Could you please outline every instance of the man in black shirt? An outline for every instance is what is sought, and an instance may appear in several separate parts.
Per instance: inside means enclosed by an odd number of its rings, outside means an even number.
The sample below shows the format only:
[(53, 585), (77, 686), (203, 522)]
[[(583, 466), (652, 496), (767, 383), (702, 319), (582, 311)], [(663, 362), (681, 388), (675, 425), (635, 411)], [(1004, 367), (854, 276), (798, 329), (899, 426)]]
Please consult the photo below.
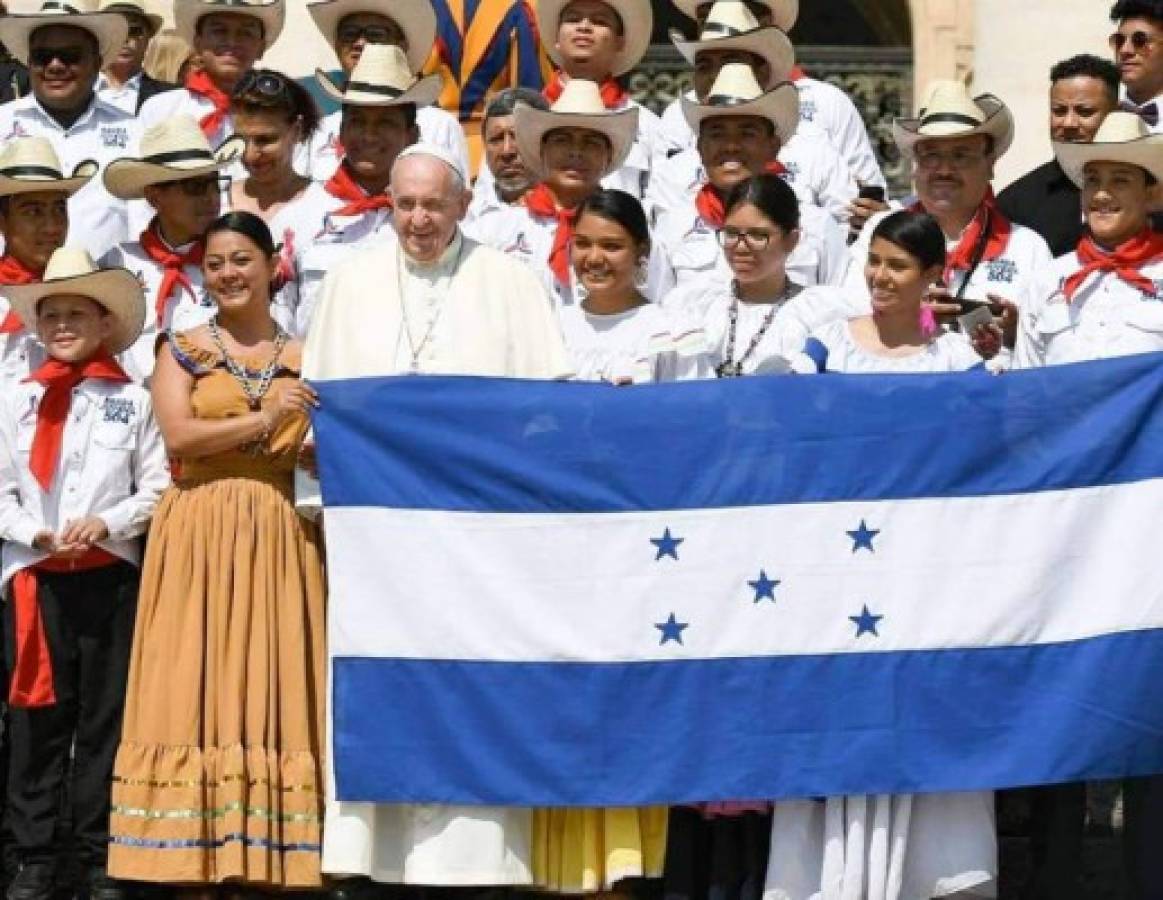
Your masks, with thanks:
[[(1109, 112), (1119, 107), (1119, 71), (1113, 63), (1091, 55), (1083, 54), (1058, 63), (1051, 69), (1050, 128), (1052, 140), (1058, 142), (1090, 142)], [(1046, 240), (1055, 257), (1075, 249), (1083, 230), (1078, 188), (1066, 177), (1056, 160), (1052, 159), (1009, 186), (998, 197), (999, 206), (1008, 218), (1034, 230)]]

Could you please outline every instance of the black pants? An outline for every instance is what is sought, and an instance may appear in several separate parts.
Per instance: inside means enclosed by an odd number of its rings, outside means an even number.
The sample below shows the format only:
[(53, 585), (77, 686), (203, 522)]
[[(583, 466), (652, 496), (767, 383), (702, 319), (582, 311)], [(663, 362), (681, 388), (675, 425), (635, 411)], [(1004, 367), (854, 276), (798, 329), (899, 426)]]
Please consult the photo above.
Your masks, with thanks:
[[(57, 828), (62, 791), (72, 758), (70, 787), (72, 830), (81, 863), (88, 867), (104, 866), (107, 855), (112, 770), (120, 733), (139, 582), (139, 570), (125, 562), (99, 569), (69, 574), (39, 573), (39, 602), (53, 668), (56, 704), (50, 707), (9, 710), (10, 754), (8, 781), (7, 827), (20, 862), (53, 862), (59, 850)], [(5, 657), (10, 670), (14, 662), (13, 620), (10, 603), (6, 615)]]
[(1031, 806), (1030, 825), (1030, 845), (1031, 871), (1022, 893), (1022, 900), (1081, 900), (1082, 890), (1084, 826), (1086, 811), (1086, 786), (1083, 782), (1035, 787), (1027, 789)]
[(1123, 788), (1124, 808), (1124, 858), (1129, 900), (1163, 900), (1163, 776), (1125, 779)]

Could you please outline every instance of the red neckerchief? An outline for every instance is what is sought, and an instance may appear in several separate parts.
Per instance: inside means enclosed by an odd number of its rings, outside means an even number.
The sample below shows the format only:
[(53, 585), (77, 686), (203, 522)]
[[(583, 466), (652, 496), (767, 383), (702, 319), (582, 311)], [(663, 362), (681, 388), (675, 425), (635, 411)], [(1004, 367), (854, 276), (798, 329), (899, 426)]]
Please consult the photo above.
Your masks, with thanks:
[(524, 201), (526, 208), (536, 216), (556, 219), (557, 225), (552, 246), (547, 261), (557, 280), (562, 285), (568, 287), (570, 283), (570, 264), (569, 253), (577, 213), (577, 209), (566, 209), (558, 207), (553, 195), (545, 183), (540, 183), (525, 193)]
[(183, 254), (171, 249), (160, 237), (156, 217), (139, 237), (139, 243), (148, 257), (162, 267), (164, 272), (155, 302), (155, 309), (158, 328), (163, 326), (166, 303), (179, 284), (184, 287), (193, 295), (195, 291), (192, 282), (185, 272), (187, 266), (199, 268), (203, 262), (204, 244), (201, 240), (197, 241)]
[(115, 382), (129, 382), (130, 378), (116, 361), (107, 353), (101, 352), (81, 364), (69, 364), (51, 358), (23, 380), (37, 382), (46, 388), (37, 408), (37, 421), (31, 448), (29, 468), (44, 491), (50, 491), (58, 463), (64, 429), (73, 389), (86, 379), (104, 380)]
[(215, 108), (200, 119), (199, 124), (205, 136), (210, 137), (215, 135), (224, 122), (229, 112), (230, 104), (230, 95), (219, 88), (205, 70), (200, 70), (189, 73), (186, 77), (184, 87), (191, 93), (209, 100)]
[[(725, 220), (726, 211), (723, 198), (715, 187), (708, 180), (696, 194), (695, 202), (696, 208), (701, 218), (710, 226), (715, 229), (721, 228)], [(767, 163), (764, 169), (764, 174), (786, 175), (788, 169), (780, 162), (777, 160)]]
[(798, 65), (794, 65), (788, 74), (788, 80), (795, 82), (799, 82), (807, 78), (808, 76), (804, 69)]
[[(620, 110), (628, 98), (628, 94), (621, 84), (611, 76), (600, 82), (599, 88), (602, 101), (607, 110)], [(555, 71), (543, 91), (543, 96), (552, 104), (560, 97), (564, 89), (565, 81), (561, 78), (561, 71)]]
[(1072, 299), (1077, 291), (1093, 272), (1113, 272), (1119, 279), (1153, 297), (1157, 289), (1154, 282), (1140, 273), (1144, 266), (1163, 260), (1163, 235), (1155, 232), (1148, 228), (1123, 243), (1113, 253), (1102, 250), (1090, 235), (1084, 235), (1077, 246), (1076, 253), (1083, 267), (1066, 279), (1063, 286), (1063, 291), (1068, 301)]
[[(43, 272), (35, 272), (10, 255), (0, 256), (0, 285), (23, 285), (37, 283), (42, 279)], [(0, 323), (0, 334), (13, 334), (24, 330), (23, 322), (15, 312), (10, 309)]]
[(345, 160), (329, 180), (324, 185), (325, 191), (348, 204), (330, 214), (341, 217), (360, 215), (365, 213), (382, 209), (391, 209), (393, 205), (390, 196), (385, 193), (370, 195), (354, 180)]
[[(946, 286), (952, 286), (955, 271), (967, 272), (973, 267), (975, 253), (987, 220), (989, 224), (989, 230), (983, 253), (978, 263), (993, 260), (1001, 256), (1007, 249), (1013, 226), (997, 205), (993, 190), (989, 189), (984, 199), (954, 250), (947, 255), (944, 277)], [(912, 212), (926, 212), (918, 201), (909, 208)]]

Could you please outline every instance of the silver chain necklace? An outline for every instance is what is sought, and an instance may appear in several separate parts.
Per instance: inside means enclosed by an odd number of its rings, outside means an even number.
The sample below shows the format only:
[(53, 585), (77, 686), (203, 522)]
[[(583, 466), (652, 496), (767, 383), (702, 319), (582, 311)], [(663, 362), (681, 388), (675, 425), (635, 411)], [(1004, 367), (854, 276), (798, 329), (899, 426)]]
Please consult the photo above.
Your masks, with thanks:
[(745, 351), (737, 361), (733, 359), (736, 341), (739, 308), (740, 302), (737, 282), (732, 280), (732, 300), (728, 311), (729, 329), (724, 361), (714, 369), (718, 378), (742, 377), (744, 363), (751, 357), (771, 325), (783, 302), (798, 292), (798, 287), (789, 281), (785, 282), (784, 290), (771, 301), (771, 308), (765, 316)]
[(268, 392), (276, 374), (280, 367), (279, 363), (282, 352), (289, 339), (289, 335), (276, 323), (276, 330), (274, 339), (275, 347), (271, 360), (258, 373), (257, 379), (251, 376), (250, 371), (236, 361), (227, 351), (220, 332), (216, 315), (208, 321), (209, 332), (214, 343), (222, 356), (226, 370), (238, 383), (246, 396), (249, 408), (255, 411), (261, 409), (261, 401)]

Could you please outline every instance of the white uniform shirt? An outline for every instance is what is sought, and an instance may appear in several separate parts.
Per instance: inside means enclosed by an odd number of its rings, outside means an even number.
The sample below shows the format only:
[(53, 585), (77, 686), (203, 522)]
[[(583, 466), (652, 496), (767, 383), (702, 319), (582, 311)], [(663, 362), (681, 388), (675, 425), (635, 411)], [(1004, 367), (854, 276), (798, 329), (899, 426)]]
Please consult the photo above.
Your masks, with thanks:
[[(343, 152), (339, 136), (343, 110), (337, 110), (323, 118), (320, 126), (307, 145), (296, 148), (295, 169), (306, 176), (323, 183), (335, 173), (342, 158)], [(462, 126), (455, 116), (435, 105), (417, 108), (417, 124), (422, 141), (434, 144), (448, 151), (462, 166), (465, 172), (470, 172), (469, 151)]]
[(142, 81), (142, 73), (139, 72), (119, 86), (113, 84), (104, 73), (99, 74), (95, 89), (98, 97), (104, 102), (121, 110), (131, 116), (136, 117), (138, 111), (137, 107)]
[[(474, 235), (487, 232), (490, 220), (494, 218), (503, 218), (505, 212), (511, 205), (501, 200), (497, 193), (494, 179), (477, 178), (472, 189), (473, 197), (462, 225), (463, 230)], [(484, 166), (481, 171), (486, 171), (488, 166)]]
[(655, 304), (645, 304), (617, 314), (593, 314), (578, 304), (561, 310), (560, 318), (564, 340), (577, 380), (640, 384), (699, 379), (709, 377), (705, 339), (699, 325)]
[[(145, 101), (140, 111), (139, 118), (142, 132), (154, 125), (179, 115), (190, 116), (197, 122), (214, 110), (213, 102), (201, 95), (196, 95), (183, 87), (156, 95)], [(207, 138), (212, 148), (216, 148), (234, 133), (233, 119), (228, 113), (219, 127)]]
[[(10, 334), (0, 334), (0, 392), (6, 391), (11, 387), (25, 378), (45, 360), (45, 351), (38, 338), (25, 328)], [(0, 322), (6, 317), (10, 309), (8, 301), (0, 296)]]
[(46, 554), (31, 548), (37, 532), (48, 530), (58, 534), (67, 522), (93, 515), (103, 518), (111, 535), (99, 545), (109, 552), (137, 565), (140, 557), (136, 537), (144, 533), (161, 494), (170, 481), (162, 437), (154, 419), (149, 392), (139, 385), (87, 379), (74, 390), (63, 433), (59, 463), (50, 491), (44, 492), (28, 467), (37, 418), (37, 407), (46, 389), (34, 382), (19, 385), (0, 396), (0, 538), (3, 542), (3, 572), (0, 578), (5, 584), (15, 572), (44, 559)]
[[(0, 106), (0, 144), (21, 137), (36, 136), (49, 139), (67, 176), (81, 161), (92, 160), (99, 162), (102, 171), (111, 160), (136, 154), (141, 130), (136, 119), (94, 96), (88, 108), (72, 126), (65, 130), (31, 95)], [(104, 189), (102, 173), (98, 173), (88, 184), (69, 199), (69, 245), (84, 247), (95, 260), (129, 237), (129, 215), (127, 202), (115, 198)]]
[(1149, 295), (1110, 272), (1092, 273), (1068, 302), (1063, 291), (1063, 281), (1083, 267), (1074, 251), (1058, 258), (1038, 272), (1028, 285), (1022, 311), (1018, 342), (1015, 349), (1014, 366), (1020, 368), (1069, 363), (1163, 350), (1163, 261), (1143, 267), (1142, 274), (1154, 283), (1154, 293)]

